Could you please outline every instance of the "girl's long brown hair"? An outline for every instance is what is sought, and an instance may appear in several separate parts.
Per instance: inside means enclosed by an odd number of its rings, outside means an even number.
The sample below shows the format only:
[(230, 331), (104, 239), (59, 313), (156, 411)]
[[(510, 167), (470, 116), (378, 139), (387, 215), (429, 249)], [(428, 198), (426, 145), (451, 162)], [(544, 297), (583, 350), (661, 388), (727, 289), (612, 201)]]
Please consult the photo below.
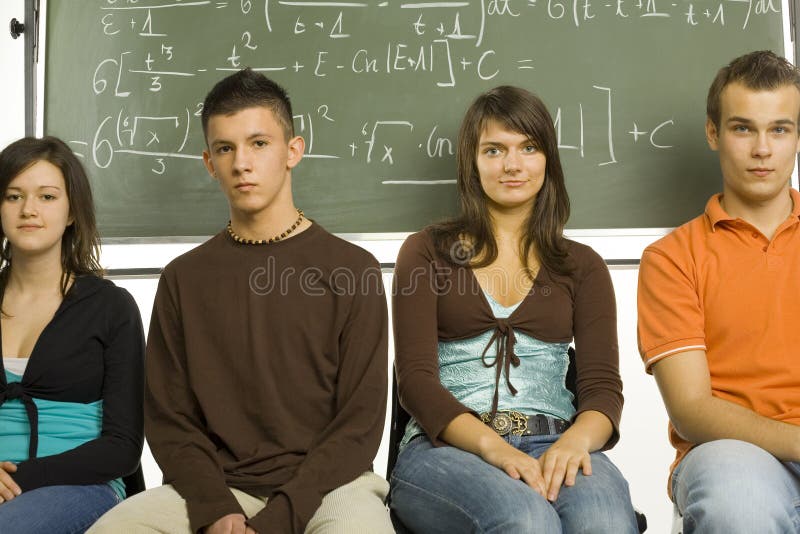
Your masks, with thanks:
[(477, 159), (479, 140), (489, 121), (496, 121), (507, 129), (527, 136), (547, 158), (544, 182), (536, 198), (526, 223), (527, 229), (519, 251), (523, 265), (529, 266), (528, 259), (532, 251), (540, 263), (551, 272), (567, 275), (573, 271), (567, 256), (566, 240), (563, 236), (564, 227), (569, 217), (570, 205), (557, 145), (557, 138), (552, 118), (542, 101), (527, 90), (511, 86), (500, 86), (480, 95), (467, 110), (459, 132), (457, 152), (460, 211), (458, 217), (430, 227), (437, 250), (441, 257), (454, 264), (469, 264), (473, 267), (481, 267), (491, 264), (497, 257), (498, 251), (487, 203), (487, 197), (482, 188), (477, 166)]

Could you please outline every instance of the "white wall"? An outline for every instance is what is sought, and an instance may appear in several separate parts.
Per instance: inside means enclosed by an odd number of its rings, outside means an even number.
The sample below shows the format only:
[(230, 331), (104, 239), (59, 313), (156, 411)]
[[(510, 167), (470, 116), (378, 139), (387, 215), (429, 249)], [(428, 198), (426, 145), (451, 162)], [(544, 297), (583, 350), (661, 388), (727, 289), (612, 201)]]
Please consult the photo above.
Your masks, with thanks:
[(25, 132), (24, 111), (24, 37), (12, 39), (9, 30), (9, 24), (12, 17), (24, 22), (24, 0), (1, 0), (0, 5), (0, 72), (2, 76), (0, 86), (0, 150), (12, 141), (23, 136)]

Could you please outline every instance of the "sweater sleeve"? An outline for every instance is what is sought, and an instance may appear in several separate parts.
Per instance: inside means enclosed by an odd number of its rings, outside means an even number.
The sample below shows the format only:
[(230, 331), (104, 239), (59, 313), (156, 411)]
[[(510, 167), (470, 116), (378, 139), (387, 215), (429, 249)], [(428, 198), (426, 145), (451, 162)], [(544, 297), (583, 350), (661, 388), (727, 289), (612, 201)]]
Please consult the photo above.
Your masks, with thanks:
[(461, 403), (442, 385), (439, 377), (437, 309), (438, 296), (434, 252), (424, 234), (418, 233), (409, 237), (401, 248), (396, 264), (393, 295), (393, 315), (396, 368), (399, 398), (402, 405), (411, 416), (415, 418), (435, 446), (441, 446), (445, 444), (439, 437), (444, 428), (457, 416), (472, 411)]
[(105, 483), (133, 472), (138, 467), (143, 443), (142, 410), (144, 336), (138, 307), (129, 293), (120, 287), (108, 292), (114, 300), (109, 309), (111, 320), (110, 332), (103, 356), (104, 373), (102, 394), (103, 412), (100, 436), (77, 447), (59, 454), (31, 459), (20, 463), (13, 478), (25, 492), (44, 486), (75, 484), (84, 485)]
[(168, 266), (160, 280), (156, 294), (148, 338), (146, 358), (145, 428), (149, 446), (163, 473), (164, 483), (171, 484), (186, 501), (191, 530), (197, 532), (225, 515), (244, 512), (226, 484), (224, 472), (216, 454), (216, 448), (206, 433), (203, 415), (189, 383), (187, 357), (174, 273)]
[(587, 249), (587, 253), (578, 269), (580, 277), (576, 286), (575, 304), (573, 321), (576, 350), (578, 413), (593, 410), (603, 413), (613, 425), (613, 432), (603, 450), (612, 448), (619, 439), (619, 427), (623, 402), (621, 379), (619, 373), (619, 360), (616, 321), (616, 307), (614, 290), (608, 269), (602, 258), (591, 249)]
[(388, 352), (386, 300), (379, 265), (372, 259), (372, 265), (364, 272), (372, 272), (376, 276), (360, 274), (362, 283), (355, 294), (340, 336), (339, 349), (340, 359), (335, 399), (336, 415), (314, 442), (291, 480), (276, 490), (263, 510), (247, 521), (259, 533), (285, 532), (302, 533), (311, 518), (319, 507), (325, 494), (355, 479), (370, 469), (380, 443), (384, 425), (387, 394)]

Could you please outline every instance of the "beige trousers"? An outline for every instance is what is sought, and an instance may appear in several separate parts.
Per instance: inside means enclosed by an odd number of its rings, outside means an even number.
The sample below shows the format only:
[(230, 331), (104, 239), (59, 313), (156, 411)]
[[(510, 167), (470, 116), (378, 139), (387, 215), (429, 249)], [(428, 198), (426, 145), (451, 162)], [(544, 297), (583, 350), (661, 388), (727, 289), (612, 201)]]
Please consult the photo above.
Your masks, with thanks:
[[(384, 501), (388, 491), (388, 482), (372, 472), (365, 472), (355, 480), (328, 493), (306, 527), (305, 534), (389, 534), (394, 532)], [(127, 499), (107, 512), (88, 530), (86, 534), (137, 534), (152, 533), (175, 534), (191, 534), (186, 505), (184, 500), (171, 485), (165, 485), (146, 491)], [(265, 507), (267, 499), (252, 496), (234, 488), (229, 488), (249, 518)]]

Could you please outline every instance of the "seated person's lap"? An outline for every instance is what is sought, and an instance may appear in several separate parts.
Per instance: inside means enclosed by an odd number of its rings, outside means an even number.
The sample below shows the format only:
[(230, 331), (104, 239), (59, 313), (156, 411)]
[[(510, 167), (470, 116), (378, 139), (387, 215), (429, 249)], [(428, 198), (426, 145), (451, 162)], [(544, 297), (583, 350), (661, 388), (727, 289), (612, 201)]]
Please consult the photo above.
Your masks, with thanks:
[(119, 502), (119, 497), (108, 484), (99, 484), (84, 486), (72, 485), (48, 486), (25, 492), (0, 506), (0, 532), (4, 530), (3, 526), (14, 525), (13, 530), (14, 534), (40, 534), (46, 532), (83, 532), (101, 516)]
[[(625, 532), (633, 515), (627, 483), (617, 469), (603, 453), (591, 453), (593, 476), (585, 476), (579, 471), (574, 487), (563, 486), (556, 502), (550, 503), (523, 482), (515, 479), (473, 454), (454, 447), (433, 447), (425, 436), (412, 440), (402, 452), (391, 477), (392, 487), (390, 506), (404, 524), (411, 528), (424, 528), (427, 533), (433, 525), (439, 525), (442, 532), (460, 528), (470, 528), (475, 525), (492, 529), (501, 524), (510, 529), (515, 527), (508, 525), (508, 518), (517, 518), (522, 525), (535, 521), (542, 531), (580, 530), (578, 524), (585, 519), (600, 527), (600, 531)], [(540, 456), (558, 436), (537, 437), (533, 440), (522, 438), (523, 443), (514, 445), (534, 457)]]
[[(353, 527), (363, 527), (365, 532), (380, 533), (385, 520), (384, 500), (388, 490), (388, 484), (384, 479), (371, 472), (365, 472), (359, 478), (327, 494), (306, 528), (307, 533), (344, 533), (356, 532)], [(126, 500), (98, 521), (90, 530), (89, 534), (98, 534), (151, 529), (176, 533), (191, 532), (185, 501), (171, 485), (164, 485), (139, 494)], [(229, 488), (247, 516), (252, 517), (265, 507), (267, 499), (253, 496), (234, 488)]]
[(752, 444), (736, 440), (717, 440), (694, 447), (675, 469), (672, 479), (672, 488), (677, 508), (685, 520), (693, 521), (708, 517), (714, 525), (721, 526), (729, 522), (741, 528), (749, 523), (752, 527), (769, 531), (768, 523), (782, 524), (791, 530), (800, 527), (800, 517), (795, 509), (795, 503), (800, 502), (800, 482), (797, 465), (780, 461), (764, 450)]

